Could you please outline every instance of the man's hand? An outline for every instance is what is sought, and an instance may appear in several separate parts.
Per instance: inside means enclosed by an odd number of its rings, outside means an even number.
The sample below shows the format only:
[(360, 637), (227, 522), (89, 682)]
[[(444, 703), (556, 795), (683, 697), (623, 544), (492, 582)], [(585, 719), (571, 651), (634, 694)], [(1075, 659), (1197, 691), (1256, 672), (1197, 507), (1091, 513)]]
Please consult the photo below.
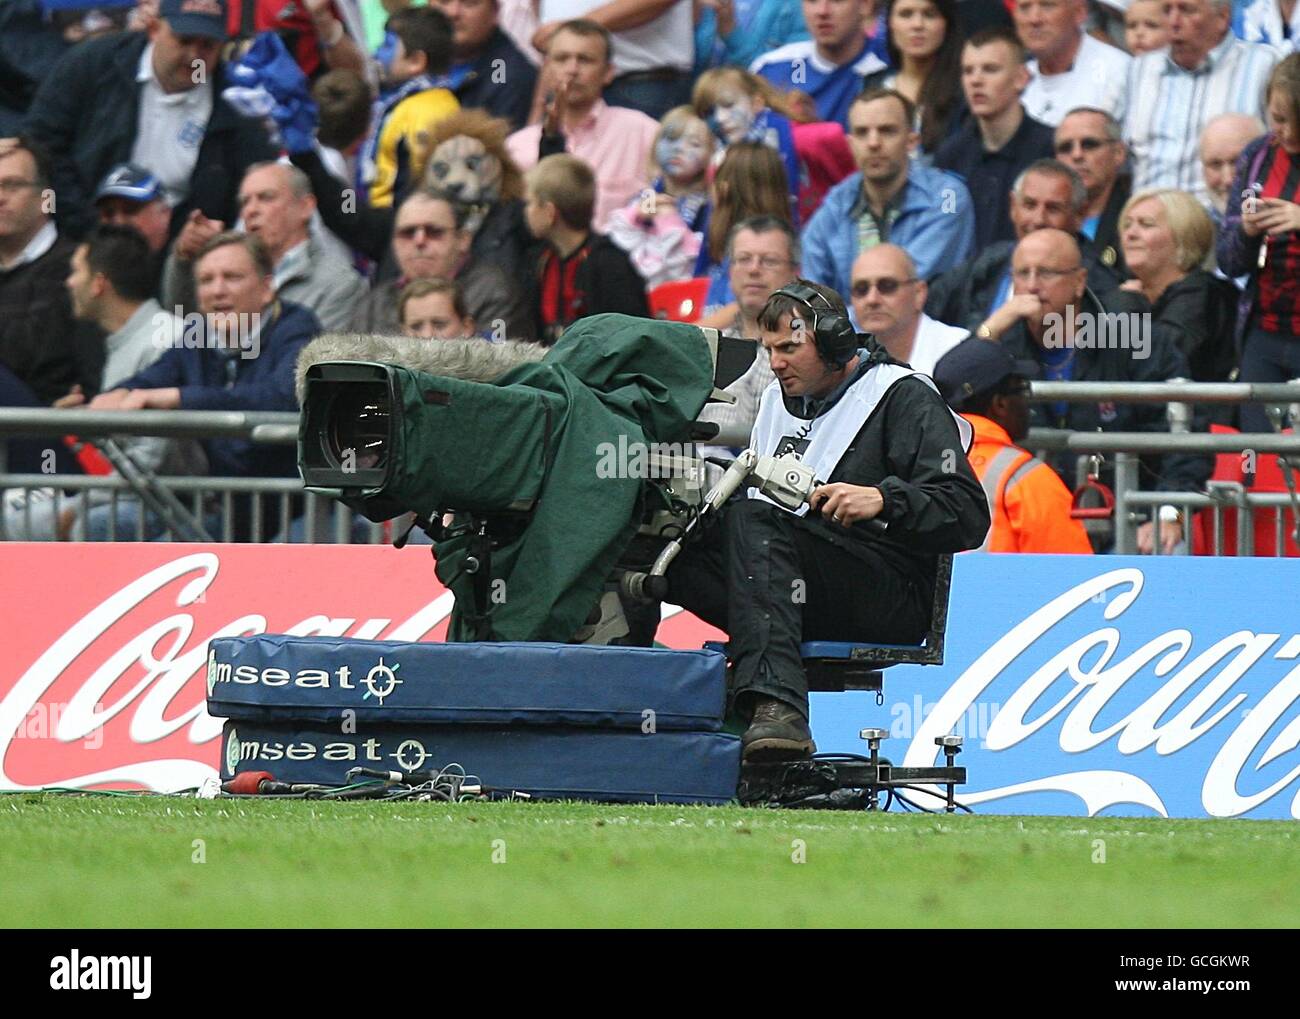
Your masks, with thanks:
[(1300, 205), (1277, 198), (1260, 198), (1255, 203), (1254, 212), (1243, 212), (1242, 221), (1245, 232), (1252, 237), (1267, 233), (1270, 237), (1300, 230)]
[(131, 391), (123, 388), (118, 388), (98, 395), (89, 403), (88, 410), (116, 410), (123, 409), (122, 405)]
[(174, 250), (178, 259), (185, 261), (192, 261), (208, 240), (222, 232), (225, 228), (222, 221), (207, 218), (200, 210), (194, 208), (189, 215), (175, 242)]
[(172, 387), (167, 388), (130, 390), (119, 408), (125, 410), (141, 410), (152, 409), (165, 410), (178, 409), (180, 405), (180, 396), (179, 389)]
[(563, 22), (557, 20), (540, 25), (534, 34), (531, 41), (533, 47), (539, 52), (545, 54), (552, 38)]
[(860, 486), (844, 483), (833, 483), (817, 487), (808, 500), (812, 510), (819, 513), (826, 519), (847, 527), (859, 521), (873, 519), (882, 512), (884, 504), (883, 496), (878, 488)]
[(82, 387), (78, 384), (74, 384), (68, 394), (55, 400), (52, 406), (55, 408), (62, 409), (80, 406), (86, 402)]
[[(1161, 553), (1168, 555), (1173, 553), (1175, 548), (1183, 539), (1183, 524), (1179, 521), (1162, 521), (1160, 527)], [(1138, 553), (1143, 555), (1152, 554), (1153, 548), (1153, 522), (1147, 521), (1139, 526), (1136, 537)]]
[(723, 38), (731, 34), (736, 26), (735, 10), (733, 0), (697, 0), (698, 10), (714, 9), (716, 18), (716, 33), (719, 38)]
[(992, 334), (995, 340), (1019, 321), (1042, 317), (1042, 302), (1033, 294), (1014, 294), (983, 323)]
[(552, 136), (562, 133), (564, 120), (567, 114), (567, 97), (568, 85), (567, 81), (560, 81), (546, 103), (543, 120), (543, 135)]

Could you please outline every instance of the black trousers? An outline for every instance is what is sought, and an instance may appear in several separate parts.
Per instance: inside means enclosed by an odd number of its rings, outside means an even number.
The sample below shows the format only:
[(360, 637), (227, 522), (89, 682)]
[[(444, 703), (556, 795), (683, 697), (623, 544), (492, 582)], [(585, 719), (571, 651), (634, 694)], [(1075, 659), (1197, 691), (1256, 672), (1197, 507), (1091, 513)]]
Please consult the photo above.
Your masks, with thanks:
[(929, 625), (931, 594), (923, 577), (909, 575), (867, 547), (861, 559), (810, 530), (789, 513), (765, 501), (740, 498), (726, 505), (715, 529), (684, 549), (668, 571), (669, 601), (685, 608), (729, 634), (729, 656), (733, 661), (729, 700), (751, 696), (776, 698), (808, 714), (808, 684), (798, 651), (801, 641), (824, 640), (900, 643), (920, 642)]

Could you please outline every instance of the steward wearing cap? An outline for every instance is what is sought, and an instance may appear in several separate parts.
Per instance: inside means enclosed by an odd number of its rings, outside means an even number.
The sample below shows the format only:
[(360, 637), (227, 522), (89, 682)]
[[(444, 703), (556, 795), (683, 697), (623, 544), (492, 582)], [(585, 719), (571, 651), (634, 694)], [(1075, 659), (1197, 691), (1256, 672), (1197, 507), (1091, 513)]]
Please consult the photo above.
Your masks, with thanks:
[(226, 34), (226, 0), (160, 0), (158, 17), (148, 19), (146, 32), (124, 32), (89, 40), (69, 51), (52, 69), (32, 101), (25, 130), (50, 151), (53, 161), (54, 212), (62, 234), (78, 239), (96, 222), (91, 197), (97, 184), (116, 166), (129, 162), (157, 177), (172, 211), (171, 232), (173, 237), (193, 210), (229, 225), (237, 218), (237, 190), (246, 170), (253, 163), (276, 158), (261, 120), (241, 116), (221, 95), (226, 84), (219, 57)]
[(730, 695), (734, 712), (750, 719), (743, 741), (746, 760), (807, 755), (815, 749), (808, 725), (808, 687), (799, 652), (802, 641), (828, 640), (906, 644), (920, 642), (929, 626), (938, 555), (978, 547), (989, 526), (988, 504), (966, 458), (971, 427), (946, 407), (929, 379), (893, 359), (868, 336), (855, 334), (842, 299), (827, 287), (801, 280), (773, 293), (757, 319), (776, 379), (763, 394), (750, 445), (761, 456), (795, 454), (825, 482), (812, 493), (811, 504), (791, 513), (752, 490), (725, 506), (716, 538), (689, 545), (668, 571), (668, 599), (728, 632), (734, 665)]
[(1082, 523), (1070, 517), (1072, 495), (1052, 468), (1016, 444), (1027, 435), (1029, 427), (1028, 379), (1037, 375), (1035, 363), (1016, 361), (1006, 350), (989, 341), (971, 337), (940, 358), (934, 370), (934, 381), (952, 409), (961, 413), (975, 431), (968, 459), (983, 487), (991, 510), (992, 526), (979, 550), (993, 552), (1092, 553), (1092, 547)]

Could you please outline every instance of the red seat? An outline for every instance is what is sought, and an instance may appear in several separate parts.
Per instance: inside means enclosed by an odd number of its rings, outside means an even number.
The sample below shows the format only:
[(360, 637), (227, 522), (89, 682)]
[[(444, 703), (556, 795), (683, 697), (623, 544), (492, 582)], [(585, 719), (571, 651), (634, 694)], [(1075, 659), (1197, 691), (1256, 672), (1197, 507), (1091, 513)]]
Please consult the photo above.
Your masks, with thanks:
[[(1261, 557), (1276, 557), (1276, 514), (1284, 513), (1284, 556), (1300, 558), (1300, 549), (1291, 537), (1296, 523), (1294, 512), (1289, 509), (1262, 508), (1254, 510), (1255, 555)], [(1254, 480), (1249, 492), (1287, 492), (1287, 486), (1276, 454), (1257, 454)], [(1199, 555), (1213, 555), (1213, 510), (1207, 509), (1197, 512), (1193, 520), (1193, 553)], [(1212, 480), (1242, 482), (1245, 477), (1243, 457), (1240, 453), (1217, 454)], [(1236, 508), (1223, 510), (1223, 534), (1222, 555), (1235, 556), (1237, 547), (1237, 512)], [(1238, 434), (1238, 430), (1218, 424), (1211, 426), (1211, 432), (1217, 434)]]
[(652, 317), (687, 323), (695, 323), (702, 315), (710, 281), (708, 277), (666, 282), (648, 291), (647, 298)]

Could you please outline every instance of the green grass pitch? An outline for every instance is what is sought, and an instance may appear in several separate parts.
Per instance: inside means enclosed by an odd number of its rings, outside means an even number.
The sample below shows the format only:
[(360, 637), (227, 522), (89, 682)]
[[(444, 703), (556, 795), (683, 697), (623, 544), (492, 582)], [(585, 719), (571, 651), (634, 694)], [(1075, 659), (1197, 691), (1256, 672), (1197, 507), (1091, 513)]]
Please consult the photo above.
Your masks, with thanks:
[(0, 796), (0, 924), (7, 926), (127, 927), (508, 926), (769, 926), (1294, 927), (1300, 925), (1300, 830), (1292, 823), (879, 814), (666, 806), (516, 803), (419, 804), (57, 796), (19, 793)]

